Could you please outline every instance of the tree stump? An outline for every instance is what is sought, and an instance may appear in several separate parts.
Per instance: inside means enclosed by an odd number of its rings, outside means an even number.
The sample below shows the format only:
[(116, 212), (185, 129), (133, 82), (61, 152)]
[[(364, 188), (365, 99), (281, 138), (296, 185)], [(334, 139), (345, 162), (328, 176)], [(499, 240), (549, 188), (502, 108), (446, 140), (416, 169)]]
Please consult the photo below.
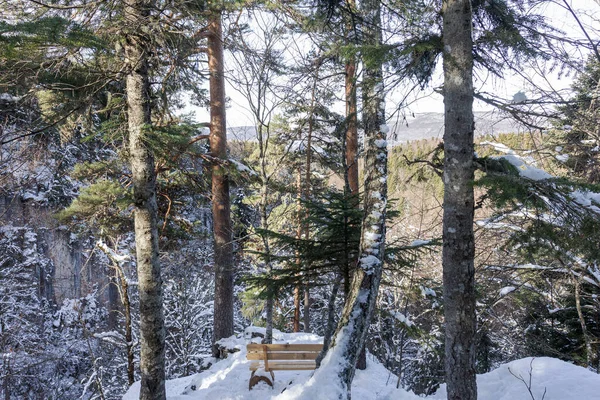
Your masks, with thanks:
[(271, 388), (273, 388), (274, 378), (274, 374), (271, 370), (270, 372), (271, 378), (270, 380), (267, 376), (261, 374), (257, 375), (256, 371), (252, 371), (251, 376), (249, 383), (249, 390), (252, 390), (253, 387), (260, 382), (264, 382), (268, 384)]

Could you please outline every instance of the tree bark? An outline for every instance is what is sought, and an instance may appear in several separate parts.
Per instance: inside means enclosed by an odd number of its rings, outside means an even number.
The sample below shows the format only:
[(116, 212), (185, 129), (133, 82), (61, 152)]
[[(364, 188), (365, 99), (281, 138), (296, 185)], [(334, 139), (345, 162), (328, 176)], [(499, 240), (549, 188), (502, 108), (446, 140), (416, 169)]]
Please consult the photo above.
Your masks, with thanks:
[[(297, 187), (297, 219), (296, 238), (299, 242), (302, 238), (303, 227), (302, 222), (302, 202), (301, 204), (303, 190), (302, 189), (302, 179), (301, 168), (299, 167), (296, 181)], [(296, 284), (294, 288), (293, 297), (294, 310), (293, 319), (293, 332), (300, 332), (300, 309), (301, 305), (300, 294), (300, 285)], [(302, 261), (298, 252), (296, 254), (296, 265), (299, 271), (302, 266)]]
[(474, 276), (474, 238), (473, 231), (474, 197), (473, 191), (474, 169), (473, 161), (474, 151), (473, 137), (474, 123), (472, 106), (473, 98), (472, 12), (470, 0), (443, 0), (443, 38), (444, 94), (445, 116), (444, 149), (445, 157), (444, 166), (443, 266), (444, 302), (446, 337), (445, 346), (445, 368), (448, 400), (475, 400), (477, 396), (475, 373), (475, 338), (476, 326)]
[(579, 277), (575, 277), (573, 278), (575, 290), (575, 295), (576, 309), (581, 328), (586, 351), (586, 362), (588, 370), (593, 368), (593, 359), (592, 342), (590, 337), (588, 333), (587, 325), (585, 319), (582, 309), (581, 302), (581, 288), (580, 290), (581, 278)]
[[(359, 355), (364, 345), (375, 306), (382, 273), (385, 250), (385, 218), (387, 195), (387, 150), (385, 118), (385, 108), (383, 92), (382, 59), (370, 58), (364, 60), (363, 91), (363, 117), (365, 133), (365, 187), (364, 204), (365, 214), (362, 222), (359, 266), (354, 273), (349, 296), (345, 305), (331, 349), (340, 347), (339, 359), (326, 359), (321, 368), (328, 368), (331, 362), (337, 362), (338, 375), (345, 390), (338, 398), (349, 400), (351, 396), (350, 389)], [(362, 13), (364, 20), (365, 45), (373, 47), (381, 46), (381, 29), (380, 2), (376, 0), (367, 0), (362, 3)]]
[(233, 250), (230, 208), (229, 181), (226, 170), (223, 166), (223, 161), (227, 159), (227, 151), (224, 66), (221, 18), (223, 13), (219, 10), (215, 10), (209, 15), (208, 28), (208, 53), (210, 100), (210, 152), (213, 162), (211, 170), (212, 174), (212, 205), (214, 245), (215, 293), (214, 308), (213, 355), (218, 358), (220, 354), (216, 341), (228, 337), (234, 334), (233, 323)]
[[(358, 147), (357, 95), (356, 86), (356, 58), (352, 56), (346, 61), (345, 68), (345, 88), (346, 116), (347, 128), (346, 126), (345, 145), (346, 183), (349, 190), (356, 200), (356, 207), (359, 207), (358, 197), (359, 191)], [(356, 368), (362, 370), (366, 369), (366, 350), (363, 346), (358, 358)], [(352, 268), (349, 264), (347, 268), (345, 287), (345, 293), (347, 296), (349, 289), (349, 284)], [(351, 20), (347, 24), (348, 35), (347, 37), (349, 42), (353, 42), (352, 40), (354, 27)], [(348, 7), (355, 11), (356, 5), (355, 0), (348, 0)], [(356, 266), (356, 259), (351, 259), (350, 263)]]
[(346, 146), (345, 147), (345, 158), (347, 173), (347, 183), (352, 194), (357, 196), (359, 192), (358, 148), (357, 113), (356, 73), (356, 61), (353, 56), (346, 62), (345, 69), (345, 87), (346, 117), (347, 125), (345, 137)]
[[(261, 144), (261, 186), (260, 190), (261, 196), (261, 200), (259, 206), (261, 229), (268, 230), (268, 212), (267, 208), (268, 204), (268, 178), (266, 168), (266, 153), (263, 146)], [(272, 344), (273, 334), (273, 323), (274, 299), (272, 294), (268, 292), (265, 304), (266, 312), (266, 329), (263, 343), (268, 344)], [(270, 244), (267, 236), (263, 234), (262, 238), (265, 256), (265, 262), (267, 271), (271, 273)], [(262, 134), (262, 126), (259, 126), (259, 140), (262, 144), (263, 135)]]
[(164, 325), (162, 283), (158, 254), (157, 206), (156, 197), (156, 178), (154, 156), (146, 141), (146, 134), (151, 125), (151, 102), (148, 61), (150, 38), (143, 34), (148, 24), (152, 2), (147, 0), (126, 0), (124, 9), (128, 32), (126, 36), (125, 53), (128, 69), (126, 83), (130, 161), (132, 177), (135, 230), (136, 254), (140, 311), (140, 362), (141, 378), (140, 399), (165, 399), (165, 329)]
[(328, 303), (327, 324), (324, 333), (323, 348), (316, 359), (316, 368), (319, 368), (322, 360), (324, 356), (327, 352), (331, 343), (332, 337), (334, 333), (335, 321), (336, 314), (335, 305), (335, 301), (340, 287), (340, 283), (341, 277), (338, 277), (333, 284), (332, 291), (329, 298)]
[(120, 295), (124, 310), (125, 322), (125, 335), (127, 358), (127, 368), (128, 384), (131, 386), (134, 382), (134, 347), (132, 331), (131, 305), (128, 292), (128, 283), (122, 268), (118, 265), (118, 269), (120, 284)]
[(309, 333), (311, 332), (310, 323), (310, 293), (309, 284), (308, 280), (305, 284), (303, 292), (304, 296), (303, 309), (303, 319), (304, 329), (303, 329), (305, 333)]
[[(311, 105), (308, 124), (306, 155), (305, 188), (303, 196), (306, 202), (311, 198), (312, 185), (311, 179), (312, 175), (312, 139), (314, 127), (314, 116), (316, 101), (316, 93), (319, 76), (319, 70), (317, 66), (315, 74), (311, 95)], [(304, 282), (304, 299), (303, 316), (304, 332), (310, 333), (310, 283), (308, 280)], [(308, 211), (305, 209), (305, 217), (302, 223), (302, 228), (304, 232), (304, 238), (307, 242), (310, 237), (310, 228), (308, 222)]]

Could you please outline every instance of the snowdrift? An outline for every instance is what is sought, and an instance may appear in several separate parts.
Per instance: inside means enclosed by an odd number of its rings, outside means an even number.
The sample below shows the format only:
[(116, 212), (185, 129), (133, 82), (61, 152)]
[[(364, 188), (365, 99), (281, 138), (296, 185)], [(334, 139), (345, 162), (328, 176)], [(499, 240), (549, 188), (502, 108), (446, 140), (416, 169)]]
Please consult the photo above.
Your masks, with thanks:
[[(252, 391), (248, 391), (248, 382), (250, 375), (249, 362), (246, 358), (246, 346), (251, 340), (256, 342), (261, 339), (249, 339), (251, 331), (249, 330), (240, 338), (231, 338), (227, 340), (229, 348), (240, 349), (227, 359), (216, 363), (202, 373), (182, 378), (167, 381), (167, 397), (171, 400), (237, 400), (241, 399), (258, 400), (272, 399), (277, 400), (331, 400), (339, 389), (337, 383), (333, 380), (315, 387), (311, 378), (312, 371), (275, 371), (275, 383), (273, 389), (262, 383), (254, 387)], [(600, 375), (557, 359), (542, 357), (544, 358), (526, 358), (505, 364), (495, 370), (477, 377), (478, 395), (479, 400), (581, 400), (600, 398)], [(427, 397), (420, 397), (410, 392), (395, 387), (397, 378), (370, 356), (366, 371), (357, 371), (352, 387), (352, 397), (361, 400), (446, 400), (444, 385), (435, 394)], [(322, 337), (304, 333), (286, 334), (276, 331), (273, 335), (276, 343), (321, 343)], [(137, 400), (139, 396), (139, 382), (135, 382), (122, 400)]]

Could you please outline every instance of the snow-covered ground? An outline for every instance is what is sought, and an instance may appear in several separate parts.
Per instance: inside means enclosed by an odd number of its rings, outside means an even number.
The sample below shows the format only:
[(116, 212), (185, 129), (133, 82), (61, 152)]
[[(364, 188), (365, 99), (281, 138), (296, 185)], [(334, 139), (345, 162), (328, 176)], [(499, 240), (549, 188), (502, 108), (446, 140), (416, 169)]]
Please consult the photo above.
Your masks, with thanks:
[[(248, 385), (250, 375), (249, 366), (250, 362), (246, 358), (246, 345), (252, 341), (247, 333), (244, 337), (228, 339), (228, 345), (240, 350), (201, 373), (187, 377), (167, 381), (167, 397), (171, 400), (236, 400), (240, 399), (257, 400), (290, 400), (294, 399), (313, 400), (330, 400), (336, 388), (336, 382), (332, 381), (318, 388), (310, 387), (312, 371), (275, 371), (275, 383), (273, 389), (261, 382), (249, 392)], [(585, 400), (598, 398), (600, 391), (600, 375), (554, 358), (526, 358), (506, 364), (495, 370), (477, 377), (479, 400)], [(363, 400), (446, 400), (444, 385), (434, 396), (421, 397), (401, 389), (396, 389), (396, 377), (390, 373), (377, 361), (369, 357), (367, 370), (357, 371), (352, 387), (352, 398)], [(322, 337), (305, 333), (287, 334), (275, 331), (274, 336), (276, 343), (321, 343)], [(139, 395), (139, 382), (136, 382), (124, 396), (122, 400), (137, 400)]]

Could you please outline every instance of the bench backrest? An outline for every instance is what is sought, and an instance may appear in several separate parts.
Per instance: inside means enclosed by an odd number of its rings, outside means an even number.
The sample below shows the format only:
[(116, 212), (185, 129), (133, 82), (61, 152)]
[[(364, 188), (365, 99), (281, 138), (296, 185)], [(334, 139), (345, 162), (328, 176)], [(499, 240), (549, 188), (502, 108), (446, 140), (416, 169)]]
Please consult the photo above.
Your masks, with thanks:
[(295, 361), (314, 361), (322, 350), (323, 346), (322, 344), (247, 344), (247, 359), (252, 360), (261, 360), (267, 362), (271, 360), (275, 361), (284, 360), (292, 363)]

